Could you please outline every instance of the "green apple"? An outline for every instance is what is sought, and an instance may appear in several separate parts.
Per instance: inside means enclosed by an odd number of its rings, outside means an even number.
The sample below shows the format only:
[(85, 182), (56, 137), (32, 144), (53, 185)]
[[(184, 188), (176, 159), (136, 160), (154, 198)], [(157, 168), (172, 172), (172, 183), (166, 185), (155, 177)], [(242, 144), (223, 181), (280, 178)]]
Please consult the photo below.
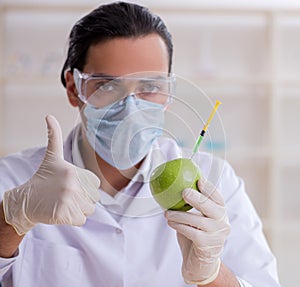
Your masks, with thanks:
[(184, 201), (182, 197), (182, 193), (185, 188), (192, 188), (198, 190), (197, 186), (197, 182), (201, 175), (199, 170), (197, 166), (193, 163), (191, 159), (185, 158), (180, 158), (163, 163), (152, 172), (150, 179), (150, 186), (151, 192), (153, 196), (157, 202), (162, 208), (167, 209), (175, 210), (186, 211), (192, 208), (191, 206)]

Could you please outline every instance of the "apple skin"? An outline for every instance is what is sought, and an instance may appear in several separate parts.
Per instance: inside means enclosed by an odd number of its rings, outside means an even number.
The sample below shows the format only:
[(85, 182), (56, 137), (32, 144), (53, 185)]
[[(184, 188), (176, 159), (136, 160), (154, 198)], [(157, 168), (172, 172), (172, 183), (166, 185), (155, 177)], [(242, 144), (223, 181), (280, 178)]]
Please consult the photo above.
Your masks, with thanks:
[(184, 211), (189, 211), (192, 207), (185, 202), (182, 197), (182, 193), (185, 188), (191, 188), (199, 191), (197, 187), (197, 182), (201, 176), (199, 169), (189, 158), (180, 158), (166, 162), (155, 168), (150, 177), (150, 186), (151, 192), (154, 198), (161, 207), (165, 209)]

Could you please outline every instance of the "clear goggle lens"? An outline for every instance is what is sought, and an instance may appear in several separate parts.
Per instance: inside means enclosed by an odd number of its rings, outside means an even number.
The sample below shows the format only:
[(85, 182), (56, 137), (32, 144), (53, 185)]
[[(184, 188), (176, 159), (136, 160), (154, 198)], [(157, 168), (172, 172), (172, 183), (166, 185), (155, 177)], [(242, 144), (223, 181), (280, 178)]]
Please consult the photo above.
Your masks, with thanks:
[(175, 89), (175, 76), (172, 74), (157, 72), (141, 72), (118, 77), (110, 77), (93, 74), (87, 74), (79, 72), (76, 68), (73, 73), (77, 90), (78, 90), (80, 99), (84, 102), (99, 108), (115, 103), (132, 94), (136, 97), (148, 101), (166, 106), (170, 101)]

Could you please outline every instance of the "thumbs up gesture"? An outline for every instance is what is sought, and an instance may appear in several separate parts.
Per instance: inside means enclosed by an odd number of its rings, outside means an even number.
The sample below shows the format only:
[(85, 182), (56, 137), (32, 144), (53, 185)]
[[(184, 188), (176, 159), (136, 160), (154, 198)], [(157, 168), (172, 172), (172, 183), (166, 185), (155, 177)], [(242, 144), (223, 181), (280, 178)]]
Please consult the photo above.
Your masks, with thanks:
[(19, 235), (23, 235), (38, 223), (51, 224), (66, 224), (80, 226), (84, 224), (87, 216), (91, 215), (94, 211), (95, 207), (95, 203), (99, 200), (99, 194), (98, 190), (100, 182), (97, 176), (91, 172), (87, 170), (79, 168), (65, 161), (63, 157), (63, 145), (62, 134), (60, 126), (56, 119), (52, 116), (47, 116), (46, 119), (48, 130), (48, 146), (43, 160), (39, 168), (32, 178), (22, 185), (4, 193), (3, 205), (6, 222), (14, 227), (16, 231)]

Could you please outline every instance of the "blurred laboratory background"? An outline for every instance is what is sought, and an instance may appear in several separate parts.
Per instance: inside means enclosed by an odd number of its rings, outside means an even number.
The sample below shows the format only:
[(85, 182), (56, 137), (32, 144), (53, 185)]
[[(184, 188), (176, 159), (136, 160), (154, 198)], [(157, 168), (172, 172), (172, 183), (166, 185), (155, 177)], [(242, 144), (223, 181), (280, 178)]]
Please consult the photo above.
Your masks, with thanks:
[[(300, 166), (300, 133), (298, 129), (300, 121), (300, 2), (284, 0), (249, 1), (235, 0), (212, 1), (196, 0), (144, 0), (132, 1), (147, 6), (162, 17), (172, 33), (175, 46), (174, 72), (189, 80), (202, 89), (212, 103), (217, 99), (223, 103), (219, 110), (219, 114), (226, 137), (214, 137), (209, 143), (202, 146), (202, 150), (213, 151), (226, 159), (233, 165), (237, 174), (245, 180), (247, 191), (263, 221), (265, 233), (269, 243), (278, 260), (279, 275), (283, 286), (298, 286), (298, 264), (300, 256), (299, 240), (300, 236), (300, 194), (299, 190)], [(75, 21), (92, 9), (108, 1), (82, 0), (0, 0), (0, 155), (3, 156), (29, 147), (45, 145), (47, 141), (47, 134), (44, 116), (50, 113), (56, 116), (62, 126), (64, 138), (77, 121), (78, 111), (69, 105), (65, 91), (60, 82), (60, 72), (66, 53), (68, 34)], [(196, 133), (200, 131), (201, 126), (193, 126)], [(183, 139), (182, 145), (188, 145), (188, 139)], [(211, 134), (215, 131), (212, 123)]]

